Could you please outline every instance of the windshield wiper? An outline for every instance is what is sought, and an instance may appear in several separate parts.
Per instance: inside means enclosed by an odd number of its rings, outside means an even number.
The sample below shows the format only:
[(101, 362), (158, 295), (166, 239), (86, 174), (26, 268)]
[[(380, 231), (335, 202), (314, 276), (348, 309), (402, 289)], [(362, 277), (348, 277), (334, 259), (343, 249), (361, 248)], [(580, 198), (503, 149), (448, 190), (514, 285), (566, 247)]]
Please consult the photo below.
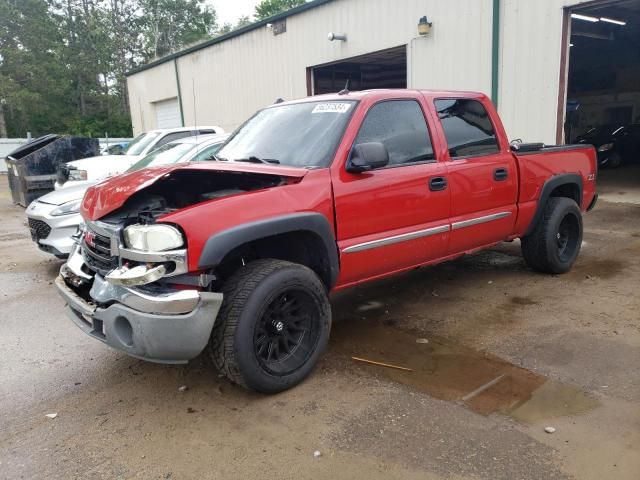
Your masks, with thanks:
[(220, 157), (214, 154), (213, 156), (216, 161), (228, 161), (228, 159), (223, 157)]
[(280, 161), (276, 159), (265, 159), (254, 156), (249, 156), (251, 157), (236, 159), (233, 161), (240, 162), (258, 163), (275, 164), (280, 164)]

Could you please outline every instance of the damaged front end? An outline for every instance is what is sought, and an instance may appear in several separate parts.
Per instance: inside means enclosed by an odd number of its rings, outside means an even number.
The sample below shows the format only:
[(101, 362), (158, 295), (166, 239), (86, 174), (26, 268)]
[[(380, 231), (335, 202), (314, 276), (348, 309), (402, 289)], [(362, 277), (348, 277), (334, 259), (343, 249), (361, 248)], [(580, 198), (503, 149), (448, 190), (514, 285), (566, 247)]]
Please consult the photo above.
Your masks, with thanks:
[[(62, 267), (56, 285), (67, 304), (71, 319), (86, 333), (111, 346), (138, 358), (163, 363), (183, 363), (197, 356), (206, 345), (222, 301), (222, 294), (204, 291), (196, 280), (190, 288), (183, 285), (179, 288), (173, 282), (180, 283), (187, 272), (187, 250), (183, 246), (182, 234), (171, 226), (154, 225), (173, 230), (167, 243), (158, 237), (158, 227), (155, 234), (147, 234), (152, 225), (121, 225), (95, 221), (86, 223), (76, 237), (77, 244), (66, 263)], [(131, 248), (131, 245), (151, 247), (175, 246), (180, 248), (153, 251)], [(151, 244), (142, 244), (144, 235)]]
[[(76, 244), (56, 283), (69, 308), (70, 316), (74, 323), (87, 333), (113, 347), (136, 357), (162, 363), (183, 363), (197, 356), (207, 344), (222, 301), (222, 294), (212, 292), (219, 287), (217, 276), (211, 271), (189, 271), (187, 232), (167, 219), (179, 212), (190, 212), (189, 207), (218, 201), (224, 198), (282, 185), (290, 181), (285, 176), (247, 171), (201, 170), (186, 166), (173, 169), (149, 169), (114, 178), (89, 190), (85, 196), (81, 210), (85, 223), (75, 238)], [(203, 212), (205, 222), (211, 215)], [(252, 166), (241, 166), (246, 170), (256, 168)]]

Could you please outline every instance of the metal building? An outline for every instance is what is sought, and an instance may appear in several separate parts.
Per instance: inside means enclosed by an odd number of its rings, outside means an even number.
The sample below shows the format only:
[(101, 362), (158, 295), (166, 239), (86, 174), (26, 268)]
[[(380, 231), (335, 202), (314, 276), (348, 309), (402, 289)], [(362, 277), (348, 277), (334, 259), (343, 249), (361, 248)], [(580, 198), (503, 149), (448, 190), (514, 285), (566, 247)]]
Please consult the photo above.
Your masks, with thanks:
[[(573, 121), (575, 130), (611, 120), (632, 123), (640, 114), (640, 59), (638, 55), (640, 24), (640, 0), (320, 0), (314, 0), (287, 12), (175, 53), (128, 73), (128, 83), (134, 134), (154, 128), (196, 124), (219, 124), (231, 131), (257, 110), (279, 98), (288, 99), (341, 90), (349, 82), (349, 89), (388, 88), (453, 89), (483, 91), (496, 103), (510, 137), (550, 144), (565, 142)], [(581, 105), (587, 106), (585, 116), (574, 115)], [(634, 58), (616, 52), (635, 51)], [(594, 72), (589, 62), (597, 62), (599, 72)], [(591, 86), (584, 78), (598, 76)]]

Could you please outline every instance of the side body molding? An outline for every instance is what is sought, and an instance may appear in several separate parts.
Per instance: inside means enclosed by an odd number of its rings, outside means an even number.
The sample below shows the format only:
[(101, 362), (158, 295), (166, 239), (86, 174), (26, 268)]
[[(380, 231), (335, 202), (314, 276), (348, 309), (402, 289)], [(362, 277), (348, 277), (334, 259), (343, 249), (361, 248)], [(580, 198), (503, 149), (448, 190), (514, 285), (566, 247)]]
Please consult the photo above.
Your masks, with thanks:
[(198, 264), (199, 268), (211, 268), (219, 265), (227, 254), (240, 245), (253, 241), (282, 234), (294, 232), (310, 232), (316, 234), (325, 245), (330, 271), (331, 288), (335, 285), (339, 272), (339, 260), (336, 240), (328, 220), (321, 214), (313, 212), (302, 212), (265, 219), (240, 225), (218, 233), (208, 239), (202, 251)]
[(535, 214), (527, 230), (525, 235), (529, 235), (534, 229), (544, 212), (544, 209), (551, 194), (556, 188), (566, 185), (577, 187), (578, 191), (578, 205), (580, 208), (583, 196), (583, 178), (578, 174), (560, 174), (553, 177), (546, 181), (541, 192)]

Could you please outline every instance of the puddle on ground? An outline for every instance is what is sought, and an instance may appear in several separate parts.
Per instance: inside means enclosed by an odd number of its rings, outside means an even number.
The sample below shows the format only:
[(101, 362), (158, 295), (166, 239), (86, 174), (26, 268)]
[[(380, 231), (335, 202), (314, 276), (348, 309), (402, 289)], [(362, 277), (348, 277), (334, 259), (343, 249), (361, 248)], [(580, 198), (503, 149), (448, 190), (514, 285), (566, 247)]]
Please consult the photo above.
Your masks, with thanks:
[(360, 319), (348, 318), (333, 324), (330, 348), (335, 353), (408, 368), (413, 371), (404, 371), (352, 360), (367, 371), (443, 400), (458, 402), (479, 413), (485, 415), (496, 412), (510, 415), (529, 424), (555, 417), (584, 413), (597, 407), (599, 403), (574, 387), (550, 381), (545, 377), (512, 364), (496, 356), (452, 343), (444, 339), (429, 336), (425, 344), (422, 335), (403, 331), (379, 319)]

